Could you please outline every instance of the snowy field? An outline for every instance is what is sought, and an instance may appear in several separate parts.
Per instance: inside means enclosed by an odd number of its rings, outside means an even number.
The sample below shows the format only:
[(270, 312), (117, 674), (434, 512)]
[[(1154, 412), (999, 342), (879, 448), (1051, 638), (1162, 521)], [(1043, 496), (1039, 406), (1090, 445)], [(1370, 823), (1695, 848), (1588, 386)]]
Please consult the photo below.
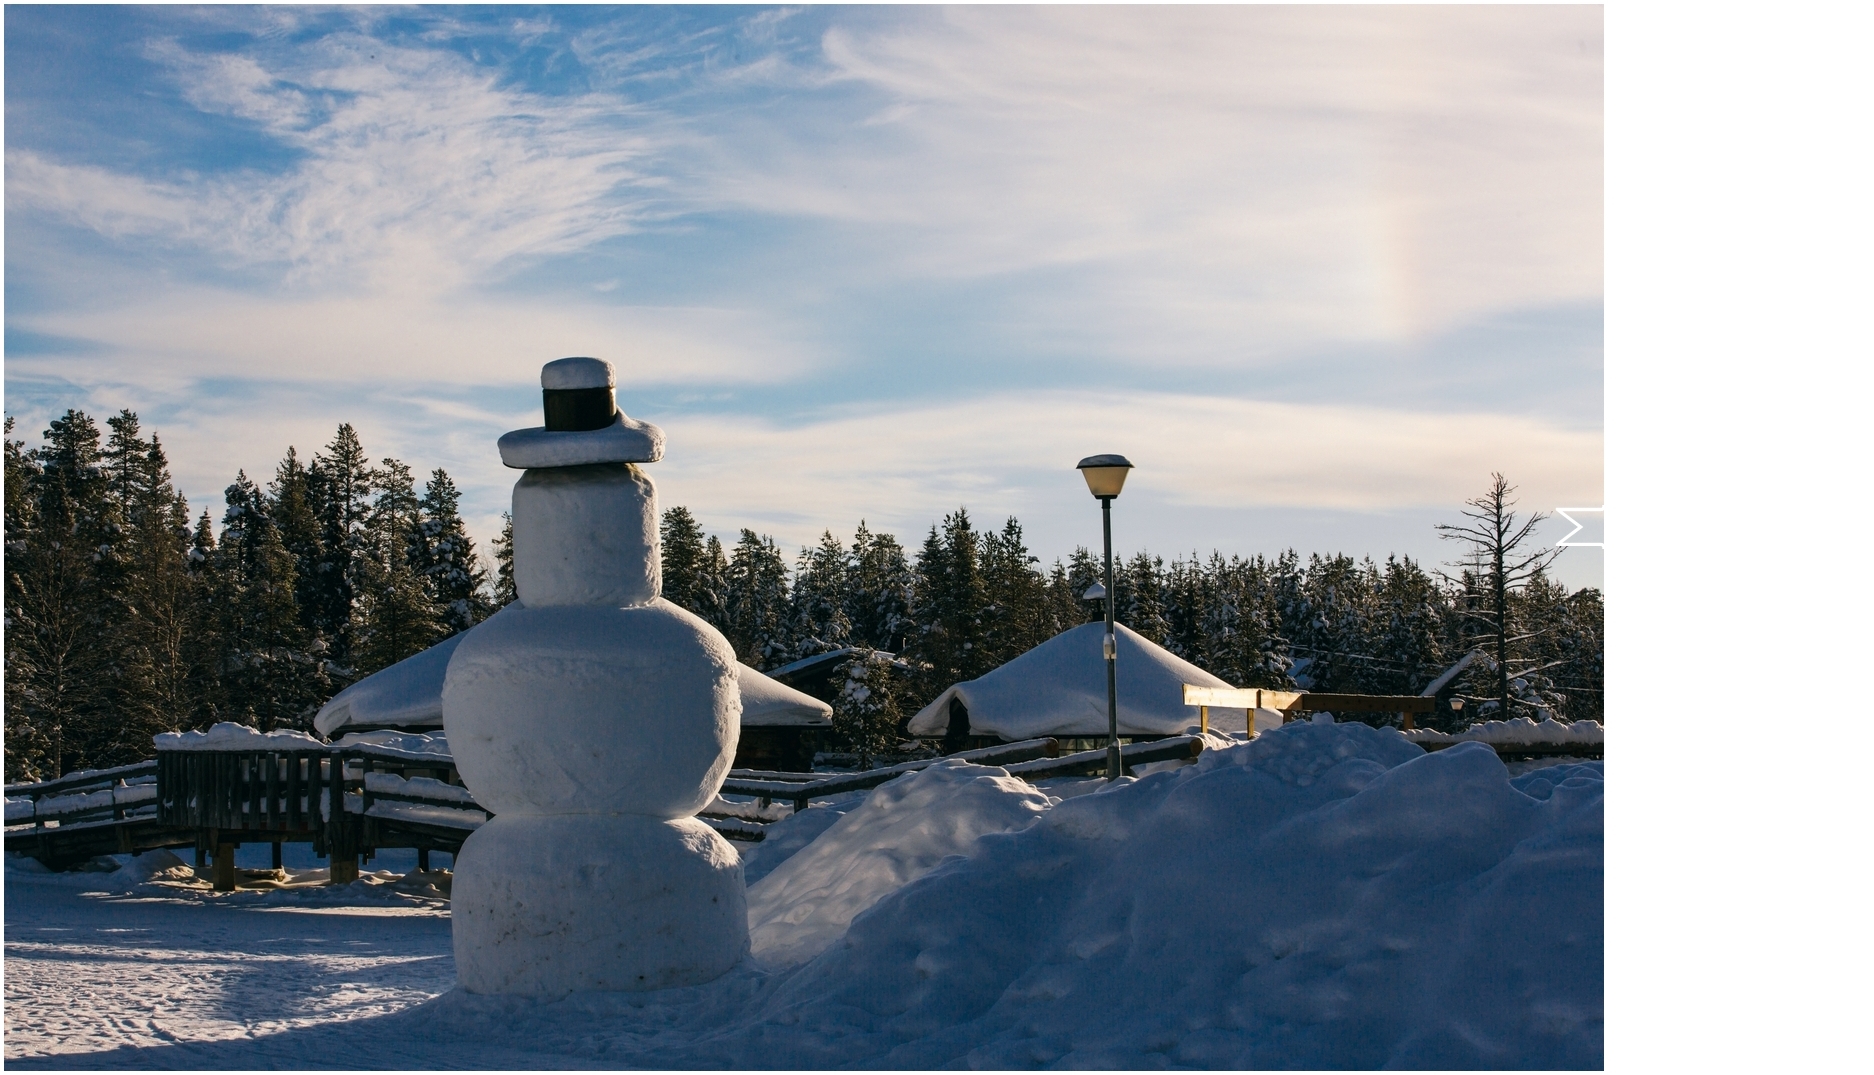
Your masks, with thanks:
[(1087, 779), (1034, 788), (994, 768), (948, 763), (782, 821), (745, 853), (754, 953), (719, 981), (683, 990), (531, 1000), (472, 996), (455, 988), (447, 901), (424, 879), (397, 880), (415, 861), (386, 853), (355, 886), (213, 893), (151, 854), (114, 873), (47, 875), (9, 857), (5, 893), (5, 1058), (9, 1068), (1050, 1067), (1601, 1067), (1603, 1054), (1603, 764), (1552, 762), (1506, 768), (1488, 747), (1468, 742), (1428, 755), (1396, 733), (1354, 724), (1297, 724), (1203, 754), (1197, 763), (1114, 784)]

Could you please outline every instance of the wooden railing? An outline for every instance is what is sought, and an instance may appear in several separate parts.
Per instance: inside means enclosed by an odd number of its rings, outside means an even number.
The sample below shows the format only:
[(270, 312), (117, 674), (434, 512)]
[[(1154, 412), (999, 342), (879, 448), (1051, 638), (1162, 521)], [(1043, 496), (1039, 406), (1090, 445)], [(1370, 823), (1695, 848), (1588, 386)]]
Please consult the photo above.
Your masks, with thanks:
[[(416, 847), (423, 870), (431, 848), (453, 851), (491, 815), (460, 782), (449, 757), (367, 745), (358, 747), (230, 751), (163, 751), (149, 762), (6, 788), (9, 848), (71, 863), (97, 853), (195, 844), (199, 869), (212, 851), (216, 887), (235, 888), (234, 849), (245, 842), (290, 842), (310, 842), (318, 855), (331, 857), (333, 882), (356, 880), (359, 856), (379, 847)], [(700, 818), (728, 839), (761, 841), (777, 803), (804, 810), (812, 801), (869, 789), (944, 760), (935, 756), (857, 773), (803, 773), (732, 769), (720, 792), (753, 799), (753, 804), (718, 799)], [(949, 755), (956, 760), (1005, 767), (1012, 775), (1031, 781), (1104, 771), (1106, 752), (1095, 749), (1061, 757), (1059, 739), (1041, 738)], [(1200, 737), (1182, 736), (1124, 746), (1121, 759), (1127, 767), (1197, 756), (1205, 747)], [(120, 827), (67, 847), (54, 848), (46, 841), (112, 825)], [(13, 836), (44, 836), (15, 846)]]
[(147, 761), (125, 766), (74, 773), (54, 780), (8, 786), (5, 790), (6, 802), (5, 825), (9, 829), (29, 823), (37, 830), (93, 824), (110, 824), (153, 813), (157, 798), (156, 761)]

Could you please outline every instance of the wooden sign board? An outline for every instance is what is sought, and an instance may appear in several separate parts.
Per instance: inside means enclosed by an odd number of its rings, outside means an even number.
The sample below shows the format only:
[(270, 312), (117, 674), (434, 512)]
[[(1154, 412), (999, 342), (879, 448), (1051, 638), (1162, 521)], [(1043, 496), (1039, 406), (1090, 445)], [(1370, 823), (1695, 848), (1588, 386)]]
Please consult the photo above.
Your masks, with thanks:
[(1245, 709), (1259, 707), (1258, 689), (1216, 688), (1202, 687), (1185, 684), (1183, 688), (1184, 704), (1192, 706), (1210, 706)]
[(1256, 688), (1211, 688), (1185, 684), (1183, 688), (1184, 704), (1195, 706), (1213, 706), (1227, 708), (1262, 708), (1296, 712), (1334, 711), (1339, 712), (1399, 712), (1428, 713), (1434, 710), (1436, 699), (1416, 696), (1378, 696), (1280, 691)]

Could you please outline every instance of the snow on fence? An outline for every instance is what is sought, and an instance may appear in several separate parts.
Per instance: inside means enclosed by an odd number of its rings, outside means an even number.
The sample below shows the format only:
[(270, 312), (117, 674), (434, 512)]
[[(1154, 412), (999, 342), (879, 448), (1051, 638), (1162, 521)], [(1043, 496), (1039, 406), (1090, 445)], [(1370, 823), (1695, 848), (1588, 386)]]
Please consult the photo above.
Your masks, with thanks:
[(155, 761), (147, 761), (125, 766), (73, 773), (54, 780), (9, 786), (5, 791), (5, 824), (9, 831), (29, 824), (36, 830), (93, 825), (110, 825), (153, 814), (157, 797)]

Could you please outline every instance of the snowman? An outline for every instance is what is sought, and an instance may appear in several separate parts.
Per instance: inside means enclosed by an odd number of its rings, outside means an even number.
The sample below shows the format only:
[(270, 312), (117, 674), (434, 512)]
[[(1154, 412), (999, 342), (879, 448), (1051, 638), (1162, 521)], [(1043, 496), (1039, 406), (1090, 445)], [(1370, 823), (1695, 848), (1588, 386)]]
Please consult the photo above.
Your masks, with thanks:
[(457, 857), (452, 909), (454, 950), (460, 982), (470, 993), (555, 995), (581, 991), (652, 990), (706, 982), (737, 964), (749, 947), (742, 871), (737, 851), (694, 815), (714, 798), (728, 772), (738, 736), (741, 706), (734, 651), (717, 629), (660, 596), (657, 493), (640, 465), (662, 456), (663, 432), (616, 409), (611, 365), (588, 357), (549, 362), (541, 373), (547, 425), (508, 433), (498, 443), (503, 464), (524, 471), (512, 494), (514, 602), (466, 635), (448, 662), (442, 697), (445, 728), (463, 782), (494, 816), (466, 841)]

